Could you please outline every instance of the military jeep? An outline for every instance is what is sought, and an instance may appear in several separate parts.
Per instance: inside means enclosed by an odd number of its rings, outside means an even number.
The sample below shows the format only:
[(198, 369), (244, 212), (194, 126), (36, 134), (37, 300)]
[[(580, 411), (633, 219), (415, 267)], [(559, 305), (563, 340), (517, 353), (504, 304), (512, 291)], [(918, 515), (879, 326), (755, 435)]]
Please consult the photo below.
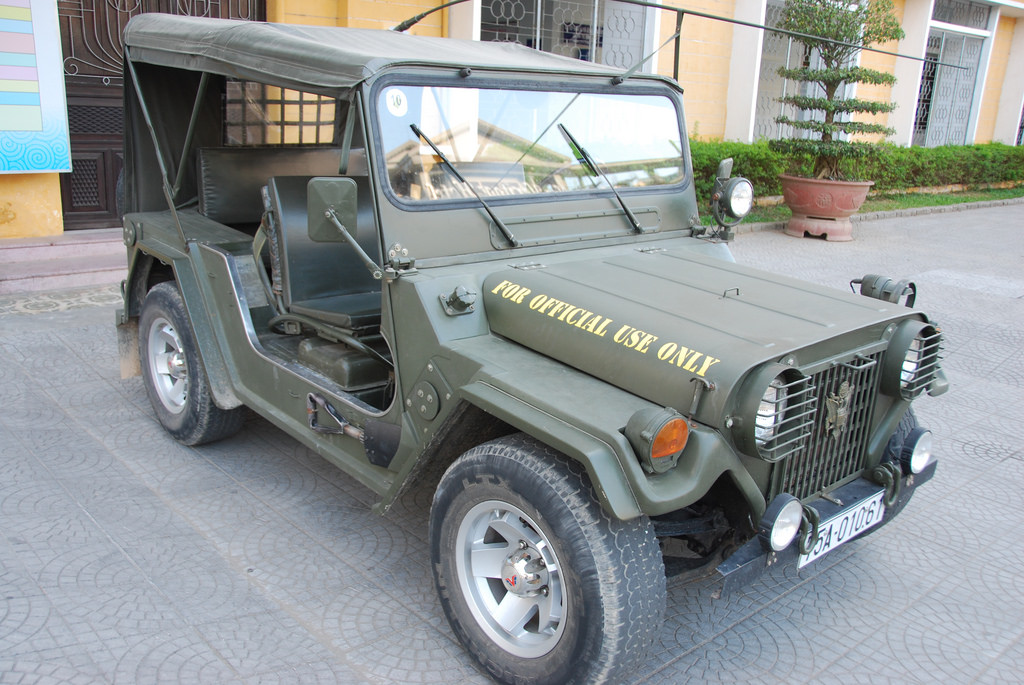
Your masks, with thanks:
[(721, 164), (712, 201), (713, 226), (700, 221), (679, 88), (672, 79), (562, 58), (514, 45), (425, 38), (395, 32), (279, 25), (145, 14), (130, 21), (125, 36), (126, 130), (124, 238), (130, 263), (118, 323), (123, 372), (141, 373), (156, 416), (173, 438), (193, 446), (238, 432), (247, 406), (374, 491), (383, 514), (407, 488), (433, 488), (428, 545), (437, 592), (453, 631), (483, 668), (499, 681), (549, 683), (623, 681), (660, 628), (668, 576), (719, 574), (727, 589), (748, 583), (771, 565), (805, 565), (893, 518), (934, 471), (929, 431), (919, 427), (909, 406), (921, 393), (941, 394), (940, 329), (912, 305), (912, 286), (872, 275), (861, 280), (861, 295), (824, 288), (738, 265), (729, 256), (730, 229), (752, 206), (752, 187)]

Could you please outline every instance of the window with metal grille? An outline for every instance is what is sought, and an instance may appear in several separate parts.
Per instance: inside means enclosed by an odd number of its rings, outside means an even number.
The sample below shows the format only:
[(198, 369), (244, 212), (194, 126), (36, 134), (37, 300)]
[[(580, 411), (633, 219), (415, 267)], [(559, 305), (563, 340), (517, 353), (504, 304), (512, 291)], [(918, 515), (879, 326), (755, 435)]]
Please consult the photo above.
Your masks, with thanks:
[(926, 50), (926, 58), (949, 64), (958, 64), (966, 69), (959, 69), (927, 62), (923, 66), (915, 118), (913, 144), (931, 147), (942, 145), (962, 145), (970, 142), (967, 138), (974, 111), (977, 82), (985, 38), (933, 28), (930, 32)]
[[(797, 120), (805, 119), (824, 121), (824, 111), (797, 111), (792, 105), (783, 105), (778, 98), (793, 94), (816, 97), (825, 95), (817, 84), (795, 82), (778, 75), (778, 68), (822, 67), (818, 51), (809, 51), (791, 37), (766, 31), (764, 36), (755, 113), (755, 139), (781, 139), (794, 137), (793, 127), (775, 121), (778, 116), (784, 115)], [(783, 0), (769, 0), (766, 6), (765, 25), (776, 26), (781, 22), (784, 5)], [(845, 84), (842, 90), (836, 94), (837, 98), (855, 97), (856, 84)], [(811, 131), (802, 131), (795, 135), (806, 138), (817, 137)], [(851, 118), (849, 114), (838, 114), (835, 121), (845, 121)], [(849, 134), (841, 133), (837, 136), (841, 140), (849, 140)], [(857, 63), (855, 57), (848, 66), (853, 66)]]
[(223, 136), (223, 144), (231, 146), (323, 145), (335, 143), (336, 125), (339, 109), (337, 100), (330, 97), (253, 82), (230, 80), (226, 84), (224, 99), (225, 120)]
[[(649, 52), (653, 33), (653, 14), (643, 7), (610, 0), (484, 0), (481, 4), (481, 40), (518, 43), (540, 50), (588, 61), (626, 68), (633, 67)], [(651, 68), (649, 61), (643, 70)]]
[(969, 0), (936, 0), (933, 7), (932, 20), (949, 24), (953, 24), (981, 30), (988, 30), (992, 7), (990, 5)]
[[(970, 143), (968, 136), (972, 123), (976, 119), (980, 93), (977, 83), (986, 41), (991, 38), (992, 9), (990, 5), (968, 0), (935, 0), (925, 57), (942, 63), (959, 65), (962, 69), (926, 62), (923, 66), (916, 109), (912, 144), (932, 147), (942, 145), (960, 145)], [(955, 27), (965, 27), (963, 32), (957, 31)]]

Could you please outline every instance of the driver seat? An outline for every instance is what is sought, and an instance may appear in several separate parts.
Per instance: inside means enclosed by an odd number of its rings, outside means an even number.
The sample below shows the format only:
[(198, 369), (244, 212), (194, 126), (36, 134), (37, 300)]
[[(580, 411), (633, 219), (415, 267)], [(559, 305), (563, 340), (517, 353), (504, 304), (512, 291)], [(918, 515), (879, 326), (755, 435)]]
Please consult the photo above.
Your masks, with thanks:
[[(381, 283), (374, 279), (353, 248), (346, 242), (314, 242), (309, 238), (307, 218), (307, 185), (312, 176), (276, 176), (269, 179), (267, 193), (272, 221), (265, 222), (277, 235), (283, 312), (310, 318), (351, 332), (355, 336), (364, 337), (379, 332), (382, 294)], [(367, 254), (379, 263), (380, 251), (373, 216), (373, 204), (368, 179), (356, 176), (358, 211), (356, 227), (347, 227)]]

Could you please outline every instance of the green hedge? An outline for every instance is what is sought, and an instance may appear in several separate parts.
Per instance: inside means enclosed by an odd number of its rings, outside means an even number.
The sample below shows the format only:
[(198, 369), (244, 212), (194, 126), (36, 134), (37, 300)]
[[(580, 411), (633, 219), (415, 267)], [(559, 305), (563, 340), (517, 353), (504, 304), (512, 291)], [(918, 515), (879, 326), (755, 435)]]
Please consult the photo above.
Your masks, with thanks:
[[(941, 186), (952, 184), (976, 185), (995, 182), (1024, 180), (1024, 147), (994, 143), (982, 145), (934, 147), (900, 147), (889, 144), (878, 145), (878, 155), (855, 162), (856, 178), (875, 181), (874, 190), (900, 190), (912, 187)], [(708, 142), (691, 140), (690, 145), (698, 198), (703, 201), (710, 196), (719, 160), (729, 157), (734, 159), (733, 174), (746, 177), (753, 182), (756, 197), (782, 194), (778, 179), (780, 173), (810, 173), (811, 158), (789, 158), (770, 149), (766, 140), (751, 144), (727, 142)]]

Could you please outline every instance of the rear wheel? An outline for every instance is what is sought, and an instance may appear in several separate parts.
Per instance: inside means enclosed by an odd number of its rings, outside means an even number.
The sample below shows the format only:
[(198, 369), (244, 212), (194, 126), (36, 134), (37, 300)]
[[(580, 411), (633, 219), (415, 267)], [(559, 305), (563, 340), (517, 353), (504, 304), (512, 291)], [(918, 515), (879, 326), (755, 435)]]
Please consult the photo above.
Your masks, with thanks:
[(180, 292), (172, 282), (164, 282), (157, 285), (149, 291), (142, 305), (139, 327), (140, 358), (147, 395), (162, 426), (176, 439), (186, 445), (197, 445), (227, 437), (240, 429), (244, 417), (242, 408), (226, 410), (217, 407), (213, 400)]
[(430, 522), (431, 557), (438, 593), (451, 626), (468, 650), (492, 676), (502, 682), (561, 683), (617, 682), (628, 678), (629, 668), (641, 658), (660, 627), (665, 604), (665, 574), (659, 546), (647, 517), (622, 522), (603, 512), (582, 466), (521, 433), (491, 442), (468, 451), (449, 468), (435, 493)]

